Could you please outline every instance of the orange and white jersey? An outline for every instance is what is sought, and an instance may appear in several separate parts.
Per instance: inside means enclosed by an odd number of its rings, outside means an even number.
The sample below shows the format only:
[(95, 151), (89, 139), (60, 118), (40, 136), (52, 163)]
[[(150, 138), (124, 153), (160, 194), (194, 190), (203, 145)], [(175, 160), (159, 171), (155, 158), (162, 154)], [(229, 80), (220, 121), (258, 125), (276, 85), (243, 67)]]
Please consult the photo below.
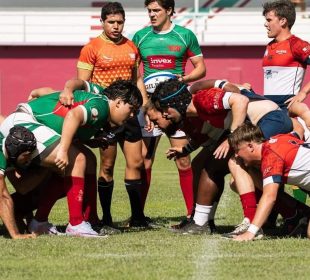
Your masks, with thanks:
[(92, 71), (91, 82), (106, 87), (116, 80), (121, 79), (128, 80), (132, 79), (133, 68), (138, 67), (138, 61), (139, 57), (137, 49), (133, 42), (124, 37), (121, 41), (116, 43), (110, 40), (102, 33), (100, 36), (94, 39), (82, 48), (78, 62), (77, 67), (81, 69)]
[(268, 44), (263, 58), (264, 80), (264, 95), (277, 103), (282, 103), (291, 96), (299, 93), (307, 66), (307, 61), (309, 61), (310, 51), (310, 44), (293, 35), (286, 40), (279, 42), (272, 41)]
[(286, 184), (296, 185), (303, 189), (310, 191), (310, 148), (310, 144), (298, 139), (292, 134), (281, 134), (283, 135), (278, 135), (263, 143), (261, 171), (263, 176), (263, 185), (265, 186), (271, 183)]

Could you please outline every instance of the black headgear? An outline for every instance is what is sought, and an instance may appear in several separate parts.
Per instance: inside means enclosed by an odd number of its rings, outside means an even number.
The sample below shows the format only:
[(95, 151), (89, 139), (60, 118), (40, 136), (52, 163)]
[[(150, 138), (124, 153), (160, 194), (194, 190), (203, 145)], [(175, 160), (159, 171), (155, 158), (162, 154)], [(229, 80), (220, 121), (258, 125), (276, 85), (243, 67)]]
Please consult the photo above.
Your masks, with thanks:
[(6, 138), (5, 143), (5, 147), (8, 155), (8, 159), (14, 163), (15, 163), (19, 155), (27, 151), (31, 152), (35, 150), (36, 146), (36, 139), (34, 135), (31, 131), (26, 128), (22, 126), (15, 126), (10, 129), (8, 136)]
[(176, 109), (181, 115), (183, 119), (186, 115), (186, 111), (191, 101), (192, 97), (191, 93), (189, 92), (185, 83), (181, 82), (176, 79), (170, 79), (170, 80), (159, 83), (156, 88), (151, 98), (152, 102), (154, 103), (156, 107), (160, 106), (161, 108), (165, 108), (170, 107)]

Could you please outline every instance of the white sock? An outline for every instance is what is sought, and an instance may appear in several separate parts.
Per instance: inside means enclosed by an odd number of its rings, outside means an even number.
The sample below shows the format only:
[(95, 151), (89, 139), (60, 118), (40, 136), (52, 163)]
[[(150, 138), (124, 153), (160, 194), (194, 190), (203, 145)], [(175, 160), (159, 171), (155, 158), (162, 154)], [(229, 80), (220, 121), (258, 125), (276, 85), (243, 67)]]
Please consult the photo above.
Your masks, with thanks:
[(212, 206), (200, 205), (196, 203), (194, 218), (195, 224), (200, 225), (198, 226), (203, 226), (208, 220), (208, 218), (212, 208)]
[(212, 208), (209, 214), (208, 220), (214, 220), (215, 214), (217, 209), (218, 203), (219, 202), (214, 202), (212, 206)]

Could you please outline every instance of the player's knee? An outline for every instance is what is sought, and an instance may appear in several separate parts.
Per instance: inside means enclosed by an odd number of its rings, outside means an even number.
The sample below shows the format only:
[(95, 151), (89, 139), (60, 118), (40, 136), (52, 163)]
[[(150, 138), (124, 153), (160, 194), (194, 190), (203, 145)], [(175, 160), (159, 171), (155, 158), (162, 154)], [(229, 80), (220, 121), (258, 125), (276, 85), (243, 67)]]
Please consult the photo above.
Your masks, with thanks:
[(189, 156), (185, 156), (187, 157), (182, 157), (177, 159), (176, 162), (177, 168), (181, 170), (183, 170), (187, 169), (191, 167), (191, 161)]

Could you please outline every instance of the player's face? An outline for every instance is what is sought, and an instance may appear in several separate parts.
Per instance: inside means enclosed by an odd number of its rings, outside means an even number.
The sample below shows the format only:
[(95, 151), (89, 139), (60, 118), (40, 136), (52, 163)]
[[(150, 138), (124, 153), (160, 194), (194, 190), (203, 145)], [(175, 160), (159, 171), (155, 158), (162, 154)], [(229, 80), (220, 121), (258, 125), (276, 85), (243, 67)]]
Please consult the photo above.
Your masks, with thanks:
[(264, 26), (266, 27), (267, 31), (267, 36), (270, 38), (277, 38), (281, 33), (283, 29), (282, 27), (285, 23), (286, 21), (287, 20), (283, 18), (281, 19), (275, 15), (274, 11), (271, 11), (267, 13), (265, 17), (266, 20)]
[(152, 121), (153, 122), (155, 126), (165, 130), (171, 125), (176, 123), (180, 121), (180, 115), (175, 109), (171, 108), (168, 109), (163, 112), (163, 113), (155, 109), (149, 109), (147, 112), (147, 114), (151, 122)]
[(103, 21), (102, 22), (103, 30), (108, 38), (112, 40), (113, 41), (118, 41), (121, 37), (124, 26), (124, 19), (122, 14), (111, 14), (107, 16), (107, 18)]
[(171, 9), (167, 10), (162, 7), (155, 1), (155, 2), (150, 3), (147, 7), (148, 13), (150, 20), (151, 24), (155, 30), (161, 31), (165, 30), (166, 26), (168, 29), (170, 26), (170, 16), (172, 12)]
[(116, 100), (115, 102), (115, 106), (114, 108), (110, 110), (110, 120), (111, 126), (115, 127), (116, 126), (120, 126), (124, 124), (128, 119), (135, 116), (137, 112), (137, 108), (136, 108), (128, 103), (123, 102), (125, 101), (120, 100)]
[(248, 142), (242, 142), (235, 151), (235, 156), (241, 158), (246, 166), (253, 165), (255, 158), (254, 160), (253, 148), (253, 144)]

